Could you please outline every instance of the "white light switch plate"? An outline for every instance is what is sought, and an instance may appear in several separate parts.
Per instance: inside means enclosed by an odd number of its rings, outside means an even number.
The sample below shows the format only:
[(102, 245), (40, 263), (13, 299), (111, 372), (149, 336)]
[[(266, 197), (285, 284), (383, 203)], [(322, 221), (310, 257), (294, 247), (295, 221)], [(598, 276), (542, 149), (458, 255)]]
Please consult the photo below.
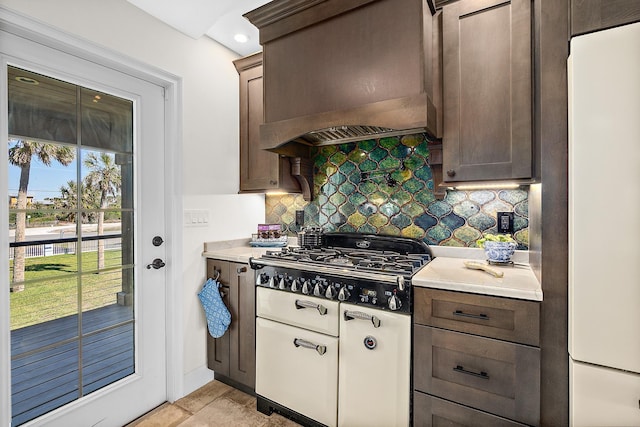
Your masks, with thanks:
[(209, 210), (185, 210), (183, 215), (184, 221), (184, 225), (188, 227), (204, 227), (208, 226), (209, 222)]

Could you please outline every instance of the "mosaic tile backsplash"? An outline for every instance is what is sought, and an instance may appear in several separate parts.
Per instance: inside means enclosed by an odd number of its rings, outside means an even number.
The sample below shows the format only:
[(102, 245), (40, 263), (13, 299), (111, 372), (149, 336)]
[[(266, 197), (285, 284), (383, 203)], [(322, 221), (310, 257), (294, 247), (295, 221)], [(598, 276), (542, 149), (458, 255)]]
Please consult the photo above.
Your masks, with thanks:
[(305, 210), (305, 225), (318, 225), (325, 231), (357, 232), (396, 235), (422, 239), (430, 245), (473, 247), (482, 234), (496, 234), (496, 212), (514, 212), (514, 236), (520, 249), (528, 249), (528, 192), (524, 190), (448, 191), (443, 200), (436, 199), (433, 192), (434, 184), (430, 167), (427, 163), (429, 153), (428, 142), (424, 135), (420, 134), (314, 148), (314, 167), (313, 200), (307, 203), (300, 194), (266, 195), (266, 220), (270, 223), (280, 223), (290, 236), (300, 230), (295, 223), (295, 210)]

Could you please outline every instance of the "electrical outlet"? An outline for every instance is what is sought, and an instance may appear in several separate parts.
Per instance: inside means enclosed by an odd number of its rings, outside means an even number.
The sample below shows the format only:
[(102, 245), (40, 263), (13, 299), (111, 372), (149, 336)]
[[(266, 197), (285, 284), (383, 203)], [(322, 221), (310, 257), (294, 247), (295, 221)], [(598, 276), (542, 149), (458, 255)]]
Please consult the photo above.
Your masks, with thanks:
[(514, 212), (497, 212), (497, 229), (499, 234), (513, 234), (513, 230)]
[(297, 227), (300, 227), (304, 226), (304, 210), (296, 210), (295, 215), (295, 223)]

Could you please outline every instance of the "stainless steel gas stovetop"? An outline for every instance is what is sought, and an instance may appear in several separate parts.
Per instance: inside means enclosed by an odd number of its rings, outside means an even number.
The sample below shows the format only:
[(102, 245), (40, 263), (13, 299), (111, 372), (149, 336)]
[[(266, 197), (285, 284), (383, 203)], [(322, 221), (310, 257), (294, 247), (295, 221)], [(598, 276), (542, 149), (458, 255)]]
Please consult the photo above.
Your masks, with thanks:
[(267, 287), (287, 292), (293, 292), (362, 305), (384, 310), (396, 311), (403, 313), (411, 313), (411, 277), (433, 258), (429, 245), (419, 240), (396, 236), (350, 233), (323, 233), (318, 246), (310, 247), (291, 247), (276, 251), (268, 251), (261, 257), (250, 261), (252, 268), (258, 270), (256, 285)]

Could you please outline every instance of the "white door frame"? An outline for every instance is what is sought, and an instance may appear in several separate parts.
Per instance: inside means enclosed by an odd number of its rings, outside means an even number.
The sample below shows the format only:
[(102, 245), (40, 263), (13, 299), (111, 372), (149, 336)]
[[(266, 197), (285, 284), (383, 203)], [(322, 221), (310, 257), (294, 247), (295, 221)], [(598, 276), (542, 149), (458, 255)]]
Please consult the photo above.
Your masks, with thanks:
[[(169, 261), (166, 267), (167, 284), (166, 289), (166, 319), (167, 401), (173, 401), (183, 396), (183, 377), (183, 325), (181, 284), (182, 260), (182, 119), (181, 115), (182, 85), (181, 78), (117, 52), (74, 37), (68, 34), (0, 6), (0, 29), (44, 45), (158, 85), (165, 88), (165, 182), (166, 254)], [(11, 370), (10, 347), (9, 292), (0, 292), (0, 368), (0, 425), (10, 425), (10, 405), (11, 383), (8, 374)], [(8, 197), (0, 197), (0, 241), (8, 241)], [(7, 117), (6, 102), (7, 98), (6, 83), (0, 86), (0, 98), (6, 103), (0, 109)], [(8, 262), (0, 262), (0, 277), (9, 277)], [(0, 245), (0, 259), (9, 260), (8, 245)], [(0, 120), (0, 135), (8, 135), (7, 120)], [(7, 174), (0, 174), (0, 188), (7, 188)], [(6, 148), (0, 151), (0, 162), (8, 163)], [(6, 77), (6, 69), (2, 74)]]

